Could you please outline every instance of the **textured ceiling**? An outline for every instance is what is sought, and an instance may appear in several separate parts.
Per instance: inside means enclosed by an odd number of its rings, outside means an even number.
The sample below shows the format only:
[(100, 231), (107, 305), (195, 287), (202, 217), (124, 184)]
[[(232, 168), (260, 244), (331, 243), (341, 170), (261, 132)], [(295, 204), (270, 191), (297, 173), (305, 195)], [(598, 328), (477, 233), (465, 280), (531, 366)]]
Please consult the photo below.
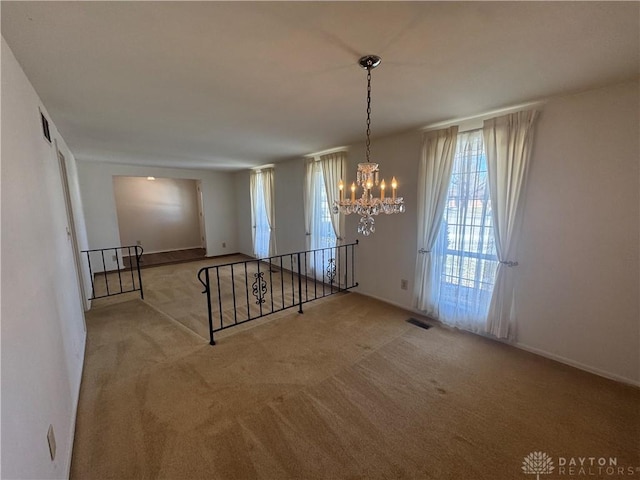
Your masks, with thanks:
[(197, 168), (240, 169), (364, 140), (366, 74), (356, 63), (363, 53), (382, 56), (382, 65), (373, 72), (372, 128), (374, 137), (554, 95), (583, 90), (638, 77), (640, 62), (640, 3), (636, 2), (60, 2), (1, 2), (2, 33), (78, 159)]

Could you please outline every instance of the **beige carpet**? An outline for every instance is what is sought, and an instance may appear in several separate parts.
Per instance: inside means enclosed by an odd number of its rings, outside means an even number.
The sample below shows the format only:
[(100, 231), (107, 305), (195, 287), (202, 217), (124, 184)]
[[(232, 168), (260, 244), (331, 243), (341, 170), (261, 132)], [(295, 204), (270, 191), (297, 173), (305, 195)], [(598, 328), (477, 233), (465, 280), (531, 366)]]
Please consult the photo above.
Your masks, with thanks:
[[(231, 270), (229, 266), (221, 267), (217, 276), (215, 270), (210, 270), (210, 283), (212, 290), (212, 311), (214, 328), (218, 329), (223, 325), (220, 318), (220, 306), (222, 306), (222, 318), (226, 326), (265, 314), (285, 308), (296, 308), (299, 300), (298, 289), (298, 276), (289, 270), (281, 270), (276, 264), (272, 268), (266, 263), (260, 262), (260, 269), (267, 287), (263, 304), (258, 304), (251, 290), (258, 268), (258, 262), (250, 261), (245, 269), (243, 264), (235, 265), (232, 289)], [(209, 328), (206, 297), (202, 292), (203, 286), (196, 275), (201, 267), (216, 265), (223, 265), (251, 259), (243, 255), (230, 255), (195, 262), (144, 269), (142, 273), (145, 301), (168, 315), (205, 339), (209, 340)], [(303, 276), (301, 281), (303, 301), (319, 296), (328, 295), (338, 288)], [(222, 303), (217, 302), (218, 276), (220, 281)]]
[[(170, 479), (356, 479), (409, 478), (432, 479), (533, 479), (521, 471), (523, 457), (533, 451), (543, 451), (554, 457), (616, 456), (619, 465), (640, 466), (640, 393), (637, 389), (607, 380), (483, 338), (438, 327), (424, 330), (406, 323), (407, 312), (353, 293), (331, 297), (308, 305), (303, 316), (291, 310), (275, 319), (234, 334), (232, 330), (219, 335), (216, 347), (138, 299), (95, 308), (87, 315), (88, 339), (72, 466), (73, 479), (165, 478)], [(540, 475), (546, 479), (579, 477)]]

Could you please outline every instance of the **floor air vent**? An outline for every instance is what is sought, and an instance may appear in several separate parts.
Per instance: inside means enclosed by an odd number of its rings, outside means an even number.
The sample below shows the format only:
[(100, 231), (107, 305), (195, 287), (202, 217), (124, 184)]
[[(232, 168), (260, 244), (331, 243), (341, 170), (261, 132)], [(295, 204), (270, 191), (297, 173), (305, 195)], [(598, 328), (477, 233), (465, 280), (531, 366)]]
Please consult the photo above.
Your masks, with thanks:
[(432, 327), (431, 326), (426, 323), (420, 320), (414, 318), (410, 318), (406, 321), (409, 323), (416, 326), (424, 329), (428, 329)]

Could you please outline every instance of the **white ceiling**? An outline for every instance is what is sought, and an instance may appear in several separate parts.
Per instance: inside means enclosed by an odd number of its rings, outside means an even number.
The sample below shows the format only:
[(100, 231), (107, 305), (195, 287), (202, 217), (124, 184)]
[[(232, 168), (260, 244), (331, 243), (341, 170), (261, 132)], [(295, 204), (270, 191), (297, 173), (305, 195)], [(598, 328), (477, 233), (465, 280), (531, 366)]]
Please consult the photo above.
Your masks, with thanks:
[(638, 77), (640, 70), (640, 3), (632, 2), (220, 2), (1, 2), (2, 32), (67, 142), (78, 159), (197, 168), (236, 169), (268, 163), (364, 140), (366, 72), (356, 65), (363, 54), (378, 54), (383, 62), (373, 73), (372, 131), (374, 137), (555, 95), (582, 90)]

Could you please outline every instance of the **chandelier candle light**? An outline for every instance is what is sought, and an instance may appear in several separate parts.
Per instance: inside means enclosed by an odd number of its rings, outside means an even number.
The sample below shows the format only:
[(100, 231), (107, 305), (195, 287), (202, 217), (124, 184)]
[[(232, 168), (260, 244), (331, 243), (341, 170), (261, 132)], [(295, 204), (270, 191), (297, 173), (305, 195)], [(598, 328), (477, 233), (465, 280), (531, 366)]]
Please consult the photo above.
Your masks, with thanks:
[[(358, 164), (356, 179), (351, 185), (350, 189), (351, 193), (350, 198), (345, 198), (343, 179), (339, 183), (339, 199), (334, 201), (333, 212), (347, 215), (355, 213), (361, 216), (358, 227), (358, 233), (367, 236), (375, 232), (375, 221), (373, 217), (381, 213), (390, 214), (403, 213), (405, 209), (403, 198), (397, 196), (398, 183), (394, 176), (391, 181), (391, 196), (385, 191), (387, 187), (384, 179), (379, 182), (379, 164), (370, 162), (370, 125), (371, 103), (371, 70), (381, 63), (380, 56), (371, 55), (360, 58), (359, 65), (367, 71), (367, 106), (366, 151), (366, 162)], [(362, 195), (356, 199), (356, 192), (358, 187), (362, 188)], [(374, 194), (373, 187), (379, 187), (379, 195)]]

